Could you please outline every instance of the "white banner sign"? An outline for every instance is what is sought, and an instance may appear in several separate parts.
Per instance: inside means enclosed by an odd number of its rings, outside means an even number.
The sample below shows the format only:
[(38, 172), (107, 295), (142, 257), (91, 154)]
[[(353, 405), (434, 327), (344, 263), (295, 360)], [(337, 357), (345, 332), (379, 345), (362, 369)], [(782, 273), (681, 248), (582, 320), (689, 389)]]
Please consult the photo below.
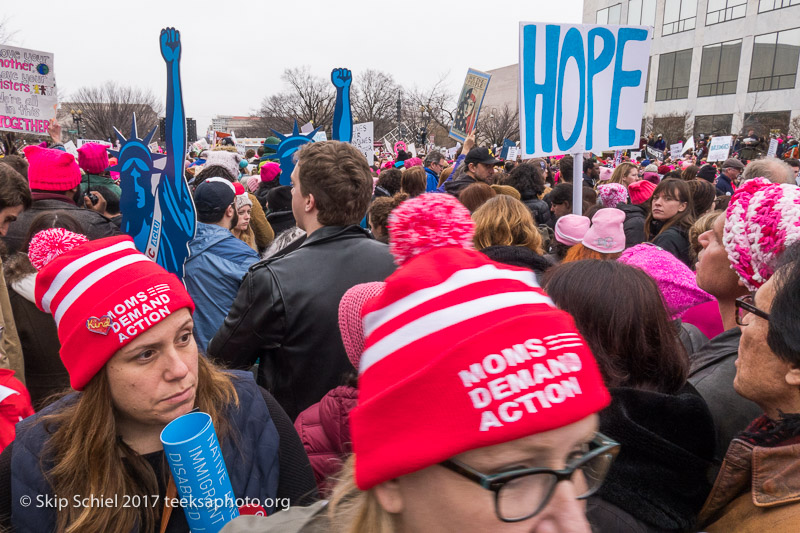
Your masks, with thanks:
[(15, 47), (2, 44), (0, 48), (0, 130), (13, 131), (38, 135), (46, 135), (50, 119), (55, 118), (58, 101), (52, 53)]
[(555, 24), (520, 22), (519, 27), (519, 98), (521, 145), (524, 158), (580, 152), (594, 152), (635, 147), (640, 137), (641, 123), (650, 47), (650, 27)]
[(369, 165), (372, 166), (374, 163), (374, 137), (373, 122), (366, 122), (368, 123), (354, 124), (351, 144), (352, 144), (362, 152), (365, 156)]
[(408, 144), (407, 147), (409, 153), (411, 153), (412, 157), (417, 157), (417, 153), (416, 148), (414, 144)]
[(769, 157), (775, 157), (777, 153), (778, 144), (778, 140), (776, 139), (771, 139), (768, 150), (767, 155)]
[(720, 136), (716, 137), (713, 137), (709, 145), (709, 151), (707, 160), (708, 162), (723, 161), (727, 159), (729, 155), (731, 146), (732, 138), (731, 136)]
[(682, 152), (683, 143), (677, 143), (675, 144), (670, 145), (670, 156), (673, 160), (681, 158)]
[(83, 139), (77, 139), (77, 147), (79, 148), (88, 143), (94, 143), (103, 145), (108, 147), (112, 147), (112, 143), (105, 141), (101, 140)]
[(636, 152), (631, 152), (631, 160), (634, 161), (638, 160), (639, 157), (641, 157), (642, 153), (641, 151), (634, 151)]
[(681, 155), (685, 154), (686, 152), (690, 150), (694, 150), (695, 146), (693, 136), (687, 140), (681, 151)]
[(506, 160), (509, 161), (516, 161), (520, 151), (519, 147), (513, 146), (515, 147), (510, 147), (509, 146)]

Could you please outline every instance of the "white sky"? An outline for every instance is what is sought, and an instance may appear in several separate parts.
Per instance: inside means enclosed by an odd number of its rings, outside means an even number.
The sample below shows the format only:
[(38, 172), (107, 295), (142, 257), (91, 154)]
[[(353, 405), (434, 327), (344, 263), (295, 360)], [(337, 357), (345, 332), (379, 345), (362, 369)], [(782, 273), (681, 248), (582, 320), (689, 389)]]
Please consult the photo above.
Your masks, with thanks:
[(359, 0), (221, 1), (134, 0), (127, 3), (104, 0), (17, 2), (4, 0), (1, 13), (10, 29), (17, 32), (12, 42), (18, 46), (53, 53), (60, 100), (80, 87), (98, 85), (109, 79), (149, 89), (164, 102), (166, 91), (166, 71), (157, 43), (161, 27), (174, 26), (181, 32), (183, 47), (181, 66), (186, 116), (197, 119), (198, 133), (204, 133), (213, 115), (247, 115), (256, 110), (264, 97), (284, 89), (280, 77), (285, 68), (308, 65), (313, 73), (327, 78), (334, 67), (349, 67), (354, 73), (371, 67), (387, 72), (405, 86), (428, 87), (444, 73), (453, 92), (458, 92), (469, 67), (486, 71), (518, 62), (518, 21), (580, 23), (582, 11), (582, 0), (408, 0), (397, 3)]

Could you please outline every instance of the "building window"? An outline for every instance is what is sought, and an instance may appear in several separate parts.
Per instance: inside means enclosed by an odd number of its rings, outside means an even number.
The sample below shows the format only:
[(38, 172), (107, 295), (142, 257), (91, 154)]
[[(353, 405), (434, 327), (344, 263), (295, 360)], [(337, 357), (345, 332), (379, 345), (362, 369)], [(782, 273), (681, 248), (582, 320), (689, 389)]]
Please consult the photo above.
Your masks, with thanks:
[(733, 114), (727, 114), (725, 115), (703, 115), (695, 117), (694, 126), (694, 134), (698, 139), (701, 134), (705, 137), (712, 136), (722, 136), (731, 134), (732, 120)]
[(628, 7), (628, 25), (654, 26), (655, 22), (656, 6), (656, 0), (629, 0)]
[(698, 90), (698, 97), (732, 94), (736, 94), (742, 39), (734, 41), (720, 43), (703, 47)]
[(656, 101), (683, 99), (688, 98), (688, 91), (692, 57), (692, 49), (679, 51), (660, 55), (657, 84)]
[(696, 23), (697, 0), (666, 0), (664, 10), (664, 22), (662, 31), (662, 35), (669, 35), (685, 31), (694, 30)]
[(800, 5), (800, 0), (759, 0), (758, 13), (761, 13), (783, 8), (798, 5)]
[(620, 24), (621, 16), (621, 4), (616, 4), (597, 11), (596, 24)]
[(757, 135), (765, 137), (769, 136), (771, 132), (777, 132), (784, 133), (788, 132), (790, 121), (791, 111), (774, 111), (776, 112), (745, 113), (742, 130), (743, 134), (753, 129)]
[(708, 0), (708, 4), (706, 20), (706, 25), (711, 25), (744, 17), (746, 13), (746, 8), (747, 0)]
[(762, 35), (755, 37), (749, 81), (748, 92), (755, 92), (788, 89), (794, 89), (800, 55), (800, 28)]

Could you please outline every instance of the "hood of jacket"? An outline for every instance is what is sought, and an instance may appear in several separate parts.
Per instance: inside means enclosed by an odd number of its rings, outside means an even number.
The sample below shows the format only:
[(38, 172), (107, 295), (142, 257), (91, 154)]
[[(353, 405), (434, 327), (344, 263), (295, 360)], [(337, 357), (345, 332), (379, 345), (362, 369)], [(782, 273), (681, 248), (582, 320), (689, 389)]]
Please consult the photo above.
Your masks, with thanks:
[(612, 404), (600, 413), (600, 431), (620, 443), (622, 448), (598, 493), (601, 498), (610, 502), (650, 525), (669, 530), (685, 530), (691, 528), (711, 488), (706, 473), (714, 456), (715, 444), (714, 423), (705, 401), (688, 385), (682, 391), (673, 395), (629, 388), (610, 388)]
[(5, 279), (9, 286), (19, 294), (29, 301), (35, 304), (35, 280), (37, 272), (34, 266), (31, 264), (27, 254), (20, 252), (13, 254), (3, 262), (3, 268)]
[(640, 217), (645, 220), (647, 213), (646, 209), (643, 205), (623, 203), (621, 203), (616, 206), (616, 208), (626, 213), (626, 219), (633, 217)]
[(191, 256), (196, 256), (203, 252), (212, 246), (228, 238), (233, 236), (232, 232), (214, 224), (210, 224), (198, 222), (195, 236), (193, 240), (189, 242)]

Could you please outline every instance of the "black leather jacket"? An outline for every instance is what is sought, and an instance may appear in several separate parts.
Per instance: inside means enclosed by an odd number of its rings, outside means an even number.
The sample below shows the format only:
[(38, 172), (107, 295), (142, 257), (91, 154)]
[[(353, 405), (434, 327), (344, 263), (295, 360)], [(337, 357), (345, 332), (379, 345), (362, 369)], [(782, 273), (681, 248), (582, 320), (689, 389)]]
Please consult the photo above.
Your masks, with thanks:
[(387, 246), (371, 238), (367, 231), (357, 226), (330, 226), (321, 228), (312, 233), (298, 249), (280, 257), (260, 261), (250, 268), (225, 321), (208, 346), (208, 355), (230, 368), (249, 368), (260, 358), (257, 381), (271, 392), (293, 420), (306, 408), (319, 401), (329, 391), (342, 384), (343, 377), (354, 370), (344, 350), (338, 325), (338, 305), (344, 293), (355, 284), (384, 280), (395, 268)]

